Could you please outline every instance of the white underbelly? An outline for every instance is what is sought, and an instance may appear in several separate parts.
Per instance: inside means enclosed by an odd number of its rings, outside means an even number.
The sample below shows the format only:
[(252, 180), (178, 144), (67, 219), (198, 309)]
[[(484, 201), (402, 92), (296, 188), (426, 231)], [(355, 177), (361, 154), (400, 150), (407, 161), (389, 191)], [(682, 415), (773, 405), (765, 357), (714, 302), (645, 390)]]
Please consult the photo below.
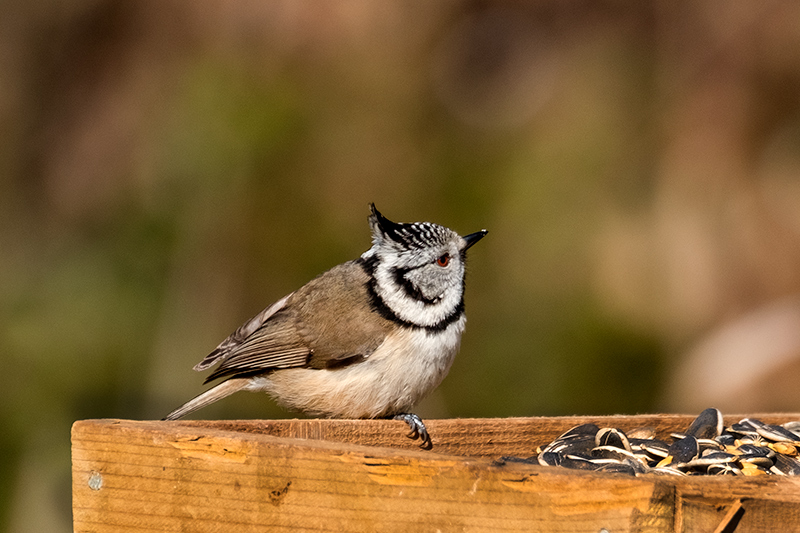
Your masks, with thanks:
[(458, 350), (466, 319), (463, 317), (443, 331), (431, 333), (421, 329), (402, 329), (388, 336), (384, 343), (365, 360), (337, 369), (290, 368), (276, 371), (266, 376), (254, 378), (248, 389), (268, 392), (280, 405), (314, 415), (341, 418), (374, 418), (410, 411), (415, 404), (439, 385), (448, 372)]

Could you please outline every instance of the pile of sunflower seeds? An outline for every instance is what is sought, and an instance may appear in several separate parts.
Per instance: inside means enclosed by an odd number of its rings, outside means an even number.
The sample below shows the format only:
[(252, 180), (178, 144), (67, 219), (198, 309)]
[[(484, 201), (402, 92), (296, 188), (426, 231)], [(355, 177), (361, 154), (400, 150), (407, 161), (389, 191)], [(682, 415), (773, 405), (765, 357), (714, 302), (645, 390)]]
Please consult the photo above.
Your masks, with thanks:
[(572, 428), (547, 445), (536, 450), (537, 454), (529, 458), (503, 457), (497, 463), (519, 462), (587, 470), (631, 474), (658, 473), (678, 475), (800, 475), (800, 461), (797, 456), (800, 445), (800, 421), (780, 425), (771, 425), (750, 417), (725, 428), (720, 410), (711, 408), (703, 411), (684, 433), (672, 433), (670, 443), (657, 439), (652, 428), (639, 428), (627, 433), (615, 428), (600, 428), (594, 424), (585, 424)]

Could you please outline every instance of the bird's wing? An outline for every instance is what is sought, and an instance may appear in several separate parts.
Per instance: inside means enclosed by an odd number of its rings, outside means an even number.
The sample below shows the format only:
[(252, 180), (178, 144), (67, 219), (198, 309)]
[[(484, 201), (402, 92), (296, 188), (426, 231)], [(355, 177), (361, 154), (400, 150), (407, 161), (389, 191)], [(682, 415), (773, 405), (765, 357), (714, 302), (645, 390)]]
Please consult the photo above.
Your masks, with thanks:
[(359, 261), (352, 261), (338, 266), (312, 281), (298, 291), (298, 301), (294, 309), (298, 334), (313, 351), (307, 366), (314, 368), (337, 368), (360, 361), (370, 356), (383, 342), (394, 326), (390, 321), (384, 318), (373, 308), (369, 292), (370, 278)]
[(248, 375), (267, 372), (275, 369), (295, 367), (306, 365), (312, 352), (310, 348), (298, 334), (294, 327), (292, 318), (289, 313), (278, 312), (274, 314), (260, 327), (242, 341), (230, 349), (228, 354), (222, 362), (210, 376), (206, 379), (206, 383), (221, 377)]
[(206, 382), (225, 376), (238, 376), (269, 372), (275, 369), (295, 367), (327, 368), (338, 367), (359, 361), (368, 356), (382, 343), (392, 324), (373, 311), (369, 304), (368, 285), (370, 278), (357, 262), (348, 262), (331, 269), (280, 301), (274, 304), (246, 323), (224, 341), (194, 369), (203, 370), (220, 361), (220, 366), (207, 378)]
[(285, 307), (287, 301), (292, 297), (294, 293), (290, 294), (266, 308), (260, 312), (241, 326), (233, 333), (224, 340), (208, 355), (199, 363), (192, 368), (196, 371), (202, 371), (228, 358), (240, 347), (276, 313)]

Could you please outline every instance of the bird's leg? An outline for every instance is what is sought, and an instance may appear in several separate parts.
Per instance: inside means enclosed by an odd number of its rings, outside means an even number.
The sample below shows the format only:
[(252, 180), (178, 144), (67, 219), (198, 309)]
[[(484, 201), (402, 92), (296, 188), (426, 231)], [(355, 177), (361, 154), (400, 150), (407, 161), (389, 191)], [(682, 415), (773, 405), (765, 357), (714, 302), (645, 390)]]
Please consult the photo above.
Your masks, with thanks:
[(421, 439), (420, 447), (428, 450), (432, 449), (432, 442), (427, 430), (422, 420), (418, 415), (411, 413), (402, 413), (387, 417), (391, 419), (405, 421), (408, 425), (410, 429), (409, 438), (414, 439)]

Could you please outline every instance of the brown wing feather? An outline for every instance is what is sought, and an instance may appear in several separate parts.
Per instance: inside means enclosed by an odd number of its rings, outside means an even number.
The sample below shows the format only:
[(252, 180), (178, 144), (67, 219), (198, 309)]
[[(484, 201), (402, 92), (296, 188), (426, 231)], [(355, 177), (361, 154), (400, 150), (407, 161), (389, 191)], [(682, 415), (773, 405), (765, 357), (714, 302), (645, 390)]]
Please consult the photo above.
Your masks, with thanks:
[(332, 368), (359, 361), (368, 356), (382, 343), (392, 324), (372, 311), (369, 306), (367, 287), (370, 278), (357, 262), (348, 262), (327, 271), (287, 297), (266, 309), (245, 324), (224, 341), (195, 368), (201, 370), (221, 361), (220, 366), (207, 378), (206, 383), (221, 377), (248, 375), (284, 368), (308, 366), (314, 368)]
[(279, 311), (248, 337), (231, 349), (221, 365), (206, 379), (205, 383), (224, 376), (232, 376), (262, 372), (267, 372), (274, 369), (302, 366), (307, 363), (311, 350), (298, 335), (293, 325), (293, 320), (289, 313)]
[(294, 293), (290, 294), (266, 308), (260, 312), (241, 326), (233, 333), (220, 343), (215, 350), (208, 355), (199, 363), (192, 368), (197, 371), (202, 371), (226, 359), (231, 355), (272, 317), (277, 312), (284, 308), (288, 300), (292, 297)]
[[(315, 368), (337, 367), (359, 361), (373, 353), (385, 339), (393, 324), (373, 311), (369, 305), (368, 286), (370, 278), (358, 262), (352, 261), (338, 266), (312, 281), (297, 292), (301, 296), (292, 311), (295, 315), (298, 334), (313, 351), (308, 365)], [(333, 291), (335, 298), (330, 296)]]

